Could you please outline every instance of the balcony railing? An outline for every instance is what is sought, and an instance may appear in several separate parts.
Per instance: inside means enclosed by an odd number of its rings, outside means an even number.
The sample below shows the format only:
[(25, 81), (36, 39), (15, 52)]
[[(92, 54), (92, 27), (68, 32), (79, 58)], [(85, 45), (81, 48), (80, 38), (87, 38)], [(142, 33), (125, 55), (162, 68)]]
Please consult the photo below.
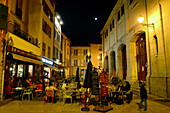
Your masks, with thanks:
[(38, 47), (39, 47), (38, 44), (38, 38), (35, 38), (30, 35), (27, 33), (23, 31), (19, 28), (18, 28), (12, 24), (9, 24), (9, 32), (10, 32), (21, 38), (30, 43)]

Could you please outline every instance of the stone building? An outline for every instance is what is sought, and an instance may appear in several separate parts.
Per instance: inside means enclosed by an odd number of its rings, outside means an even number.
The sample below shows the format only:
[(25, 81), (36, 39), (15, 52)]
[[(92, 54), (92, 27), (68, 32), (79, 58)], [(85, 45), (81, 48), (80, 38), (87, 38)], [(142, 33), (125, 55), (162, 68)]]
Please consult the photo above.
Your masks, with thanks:
[(168, 8), (170, 5), (170, 0), (118, 0), (106, 22), (102, 30), (101, 29), (103, 52), (103, 58), (104, 56), (103, 63), (104, 69), (109, 71), (109, 77), (111, 78), (115, 71), (116, 76), (123, 80), (128, 80), (131, 84), (133, 89), (138, 89), (138, 81), (145, 81), (147, 85), (148, 92), (152, 94), (163, 97), (168, 98), (170, 97), (170, 69), (169, 71), (170, 65), (170, 49), (169, 31), (170, 27), (167, 23), (170, 21)]

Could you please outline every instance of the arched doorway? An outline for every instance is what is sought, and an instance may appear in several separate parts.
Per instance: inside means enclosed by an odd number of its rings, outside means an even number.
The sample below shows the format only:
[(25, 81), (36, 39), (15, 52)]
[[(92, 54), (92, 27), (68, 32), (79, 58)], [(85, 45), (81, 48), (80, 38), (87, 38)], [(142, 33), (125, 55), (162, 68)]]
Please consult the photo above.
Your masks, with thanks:
[(127, 64), (126, 51), (126, 45), (125, 44), (121, 44), (119, 48), (118, 49), (118, 58), (117, 56), (118, 60), (118, 64), (119, 68), (118, 66), (119, 69), (118, 70), (119, 72), (118, 73), (120, 78), (124, 80), (126, 80), (127, 74)]
[(136, 42), (136, 52), (137, 66), (138, 76), (138, 80), (146, 81), (147, 71), (147, 59), (146, 44), (146, 40), (145, 33), (144, 33), (140, 35), (139, 36)]
[(123, 76), (123, 80), (126, 80), (127, 72), (127, 64), (126, 51), (126, 46), (125, 44), (122, 48), (122, 62)]
[(104, 60), (104, 71), (107, 72), (109, 71), (109, 67), (108, 64), (109, 66), (108, 61), (108, 56), (106, 56)]
[(110, 73), (111, 77), (114, 76), (112, 77), (116, 77), (116, 62), (115, 51), (112, 51), (110, 54)]

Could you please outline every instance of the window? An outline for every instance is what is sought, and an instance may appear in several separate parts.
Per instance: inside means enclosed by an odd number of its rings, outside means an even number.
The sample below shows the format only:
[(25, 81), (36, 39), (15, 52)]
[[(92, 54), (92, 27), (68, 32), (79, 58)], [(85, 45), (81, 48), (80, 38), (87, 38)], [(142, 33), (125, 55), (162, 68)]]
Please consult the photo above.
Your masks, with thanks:
[(42, 46), (42, 56), (45, 56), (46, 45), (43, 41)]
[(121, 10), (121, 17), (124, 13), (124, 5), (122, 5)]
[(51, 49), (48, 45), (48, 58), (50, 58), (50, 53)]
[(60, 42), (60, 34), (61, 33), (57, 32), (57, 41)]
[(58, 50), (58, 59), (60, 59), (60, 50)]
[(51, 37), (51, 29), (49, 25), (44, 21), (44, 20), (43, 18), (42, 25), (42, 29), (44, 32), (45, 33), (49, 36), (50, 39)]
[(74, 60), (74, 66), (78, 66), (78, 60)]
[(47, 16), (51, 21), (52, 23), (53, 21), (53, 14), (52, 14), (50, 9), (46, 3), (45, 0), (43, 0), (43, 10)]
[(99, 46), (99, 51), (102, 51), (102, 46)]
[(118, 13), (118, 22), (120, 18), (120, 10)]
[(17, 17), (19, 17), (22, 21), (22, 8), (23, 0), (17, 0), (16, 3), (16, 9), (15, 13)]
[(112, 20), (112, 28), (116, 27), (114, 25), (114, 20)]
[(78, 49), (74, 49), (74, 55), (78, 56)]
[(112, 29), (112, 24), (110, 24), (110, 32)]
[(133, 1), (134, 0), (130, 0), (130, 5)]
[(85, 50), (83, 50), (83, 55), (87, 55), (87, 49)]

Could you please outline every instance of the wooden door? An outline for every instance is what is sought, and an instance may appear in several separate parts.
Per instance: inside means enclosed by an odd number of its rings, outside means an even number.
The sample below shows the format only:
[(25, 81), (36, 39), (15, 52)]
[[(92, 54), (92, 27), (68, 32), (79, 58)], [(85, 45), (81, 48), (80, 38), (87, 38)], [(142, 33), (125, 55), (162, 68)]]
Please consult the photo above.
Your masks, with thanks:
[(137, 57), (136, 55), (137, 59), (137, 63), (138, 75), (138, 80), (141, 80), (146, 81), (147, 71), (147, 58), (146, 45), (146, 41), (145, 34), (142, 35), (137, 39), (136, 44), (136, 50), (137, 54), (136, 52)]

